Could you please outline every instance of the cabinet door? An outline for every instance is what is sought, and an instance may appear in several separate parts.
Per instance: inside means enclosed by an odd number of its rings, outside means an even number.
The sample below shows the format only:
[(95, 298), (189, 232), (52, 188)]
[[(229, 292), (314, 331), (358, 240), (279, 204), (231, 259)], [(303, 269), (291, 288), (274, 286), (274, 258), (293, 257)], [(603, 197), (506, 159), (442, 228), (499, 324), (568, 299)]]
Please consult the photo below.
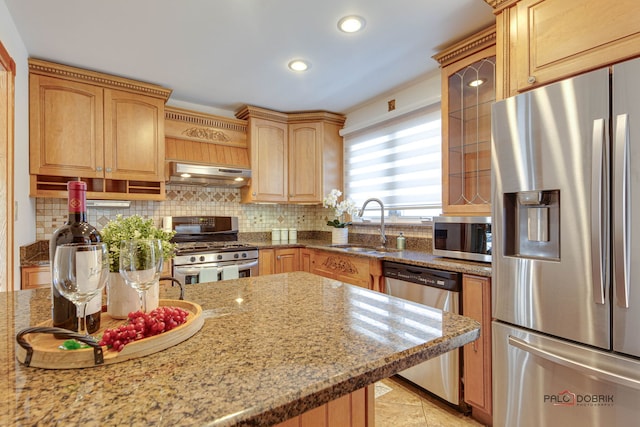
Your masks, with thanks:
[(300, 250), (300, 271), (311, 272), (312, 272), (312, 255), (313, 251), (305, 248), (304, 248)]
[(491, 106), (495, 99), (495, 46), (491, 46), (460, 61), (451, 64), (443, 68), (442, 126), (443, 142), (442, 160), (443, 170), (443, 213), (448, 214), (489, 214), (491, 207), (490, 203), (491, 187), (491, 158), (490, 153), (491, 131)]
[(77, 176), (98, 178), (103, 176), (103, 89), (95, 86), (30, 73), (30, 173), (57, 176)]
[(281, 248), (275, 250), (275, 273), (279, 273), (292, 272), (299, 271), (299, 248)]
[(47, 288), (52, 286), (51, 272), (49, 266), (35, 266), (31, 267), (22, 267), (21, 274), (21, 289), (26, 289)]
[(323, 177), (322, 170), (322, 127), (320, 123), (289, 124), (289, 145), (288, 166), (289, 178), (288, 182), (289, 188), (289, 202), (321, 202), (323, 197), (321, 185)]
[(491, 415), (491, 398), (492, 390), (491, 383), (491, 310), (490, 301), (491, 297), (490, 278), (467, 275), (463, 275), (463, 286), (462, 293), (463, 315), (478, 321), (481, 325), (481, 336), (475, 342), (463, 346), (465, 395), (464, 400), (474, 407), (479, 409), (487, 415)]
[(160, 181), (164, 181), (164, 100), (117, 90), (105, 89), (105, 177), (114, 179)]
[(250, 119), (250, 150), (252, 174), (251, 185), (245, 190), (243, 201), (248, 202), (286, 202), (288, 193), (288, 173), (287, 168), (288, 146), (288, 137), (287, 124), (261, 119)]
[(259, 262), (259, 276), (265, 275), (274, 274), (276, 267), (275, 253), (275, 249), (260, 249), (258, 262)]
[(637, 20), (640, 15), (640, 2), (633, 0), (604, 1), (598, 0), (524, 0), (517, 3), (517, 29), (516, 54), (510, 56), (516, 63), (510, 62), (517, 70), (517, 90), (527, 90), (535, 86), (542, 85), (586, 71), (608, 65), (637, 55), (640, 50), (640, 27)]

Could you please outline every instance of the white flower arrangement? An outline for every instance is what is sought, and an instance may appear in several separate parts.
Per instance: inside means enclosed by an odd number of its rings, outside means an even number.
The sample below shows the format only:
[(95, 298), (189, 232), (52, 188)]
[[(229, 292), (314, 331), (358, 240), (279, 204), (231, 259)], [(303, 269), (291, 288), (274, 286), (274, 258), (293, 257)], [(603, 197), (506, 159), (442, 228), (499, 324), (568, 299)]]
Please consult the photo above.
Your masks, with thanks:
[(336, 219), (327, 222), (327, 225), (336, 228), (344, 228), (353, 223), (349, 221), (347, 222), (343, 221), (344, 213), (353, 216), (358, 214), (359, 210), (354, 201), (348, 198), (342, 201), (338, 202), (338, 200), (343, 193), (337, 189), (332, 189), (328, 195), (323, 198), (323, 206), (326, 208), (333, 208), (335, 211)]

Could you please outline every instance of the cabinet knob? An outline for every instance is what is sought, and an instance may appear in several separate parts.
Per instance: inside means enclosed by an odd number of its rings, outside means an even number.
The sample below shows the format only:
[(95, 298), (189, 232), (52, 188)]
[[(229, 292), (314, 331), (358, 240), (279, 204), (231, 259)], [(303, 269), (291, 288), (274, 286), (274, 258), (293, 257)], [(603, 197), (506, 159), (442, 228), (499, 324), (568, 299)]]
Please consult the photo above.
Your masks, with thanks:
[(281, 259), (281, 256), (277, 256), (276, 259), (279, 260)]
[(528, 83), (530, 84), (534, 84), (536, 81), (536, 77), (534, 76), (529, 76), (527, 80)]
[(100, 172), (104, 169), (103, 168), (99, 166), (99, 167), (96, 168), (97, 171)]
[(112, 168), (108, 168), (110, 167), (106, 168), (106, 172), (112, 172)]
[(256, 192), (252, 192), (252, 196), (256, 197), (254, 196), (256, 196)]

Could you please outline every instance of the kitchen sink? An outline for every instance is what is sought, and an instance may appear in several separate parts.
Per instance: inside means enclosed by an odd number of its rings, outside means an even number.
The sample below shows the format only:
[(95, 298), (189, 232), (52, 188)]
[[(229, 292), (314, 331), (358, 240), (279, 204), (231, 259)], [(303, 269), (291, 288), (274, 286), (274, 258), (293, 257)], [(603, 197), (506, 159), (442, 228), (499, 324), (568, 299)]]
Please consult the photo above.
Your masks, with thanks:
[(390, 252), (399, 252), (400, 250), (392, 248), (385, 248), (366, 246), (356, 245), (352, 245), (346, 244), (348, 245), (331, 245), (331, 247), (341, 249), (347, 252), (362, 253), (376, 255), (383, 255)]

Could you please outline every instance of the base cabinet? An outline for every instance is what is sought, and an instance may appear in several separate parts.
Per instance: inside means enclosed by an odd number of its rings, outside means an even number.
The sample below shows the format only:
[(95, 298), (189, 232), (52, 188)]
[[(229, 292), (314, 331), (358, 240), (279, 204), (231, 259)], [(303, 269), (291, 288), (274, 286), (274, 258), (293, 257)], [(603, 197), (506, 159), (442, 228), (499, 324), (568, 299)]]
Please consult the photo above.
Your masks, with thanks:
[(21, 268), (21, 289), (23, 290), (27, 289), (46, 288), (51, 287), (51, 272), (49, 266), (30, 266)]
[(312, 256), (313, 252), (314, 251), (306, 248), (302, 248), (300, 251), (300, 270), (303, 271), (307, 272), (311, 272)]
[(375, 427), (375, 408), (374, 385), (370, 385), (334, 400), (286, 421), (275, 425), (275, 427)]
[(481, 335), (479, 339), (463, 347), (463, 353), (464, 367), (463, 371), (464, 385), (464, 401), (472, 406), (472, 413), (475, 418), (487, 425), (492, 425), (492, 376), (491, 353), (491, 278), (469, 275), (463, 275), (462, 303), (463, 315), (481, 323)]
[(382, 291), (380, 283), (381, 283), (382, 269), (380, 260), (372, 258), (346, 255), (331, 251), (314, 250), (311, 259), (311, 273), (336, 280), (374, 290)]
[(271, 248), (267, 249), (259, 249), (259, 275), (264, 275), (291, 272), (300, 271), (300, 248)]

